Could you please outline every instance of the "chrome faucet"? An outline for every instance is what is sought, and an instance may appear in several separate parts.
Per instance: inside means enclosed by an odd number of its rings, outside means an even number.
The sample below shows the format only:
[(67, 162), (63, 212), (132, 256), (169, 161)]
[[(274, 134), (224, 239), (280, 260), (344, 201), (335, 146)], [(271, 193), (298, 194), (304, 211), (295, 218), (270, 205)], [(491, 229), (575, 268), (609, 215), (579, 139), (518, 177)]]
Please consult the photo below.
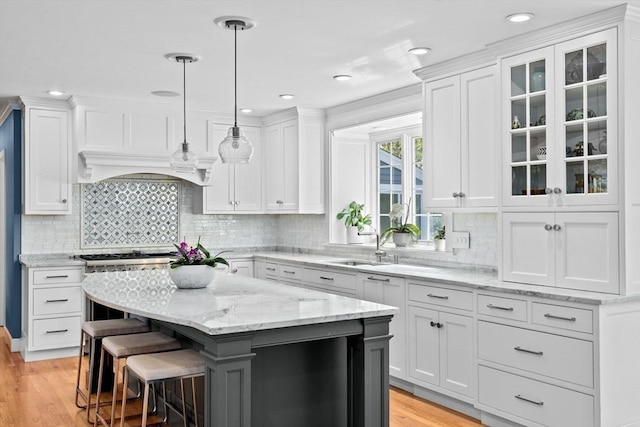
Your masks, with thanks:
[(376, 237), (376, 250), (374, 253), (376, 257), (376, 261), (378, 262), (382, 262), (382, 257), (386, 256), (386, 252), (381, 250), (380, 247), (380, 236), (378, 233), (374, 232), (358, 232), (358, 235), (364, 236), (368, 236), (375, 235)]

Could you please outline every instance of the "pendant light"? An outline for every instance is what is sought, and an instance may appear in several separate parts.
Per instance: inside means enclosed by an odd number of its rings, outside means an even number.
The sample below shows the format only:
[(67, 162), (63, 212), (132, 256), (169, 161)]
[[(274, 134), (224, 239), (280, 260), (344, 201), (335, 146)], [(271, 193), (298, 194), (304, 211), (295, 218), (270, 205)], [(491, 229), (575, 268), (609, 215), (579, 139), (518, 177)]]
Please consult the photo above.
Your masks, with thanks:
[(183, 134), (184, 138), (183, 141), (178, 148), (172, 155), (170, 161), (170, 166), (173, 171), (183, 173), (195, 173), (198, 166), (198, 159), (195, 153), (189, 149), (189, 145), (187, 141), (186, 132), (186, 63), (196, 62), (199, 58), (192, 56), (180, 54), (173, 55), (167, 55), (168, 59), (178, 62), (182, 62), (183, 66)]
[(219, 145), (218, 150), (222, 163), (249, 163), (253, 153), (253, 147), (250, 141), (245, 137), (244, 132), (237, 126), (237, 33), (238, 29), (243, 30), (252, 28), (255, 24), (244, 20), (236, 18), (226, 19), (219, 18), (214, 21), (219, 25), (227, 29), (233, 29), (234, 33), (234, 125), (229, 128), (227, 135), (223, 141)]

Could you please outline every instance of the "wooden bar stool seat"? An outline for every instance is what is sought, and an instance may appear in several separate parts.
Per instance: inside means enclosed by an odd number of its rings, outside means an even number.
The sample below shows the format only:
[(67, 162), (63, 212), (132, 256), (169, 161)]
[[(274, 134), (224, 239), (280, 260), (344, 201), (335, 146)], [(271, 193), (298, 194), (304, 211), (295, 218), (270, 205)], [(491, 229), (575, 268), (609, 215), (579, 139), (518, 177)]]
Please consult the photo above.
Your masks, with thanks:
[[(167, 411), (166, 407), (167, 403), (164, 382), (168, 380), (180, 380), (182, 399), (182, 412), (185, 427), (188, 425), (184, 392), (184, 379), (192, 379), (192, 394), (194, 414), (194, 422), (197, 427), (197, 415), (195, 389), (195, 378), (204, 376), (205, 368), (204, 357), (198, 352), (191, 349), (185, 349), (176, 351), (132, 356), (127, 359), (124, 374), (124, 382), (127, 383), (129, 374), (133, 375), (144, 383), (142, 426), (146, 426), (148, 413), (148, 406), (149, 388), (151, 384), (163, 382), (163, 395), (166, 415)], [(121, 427), (124, 426), (125, 417), (126, 391), (123, 391)]]
[[(150, 353), (156, 353), (180, 349), (181, 345), (176, 339), (161, 332), (148, 332), (144, 333), (112, 336), (107, 337), (102, 340), (102, 346), (98, 382), (98, 391), (102, 386), (102, 378), (105, 359), (105, 353), (110, 354), (114, 362), (112, 402), (109, 422), (112, 426), (115, 419), (115, 414), (117, 395), (118, 376), (120, 369), (120, 361), (131, 356)], [(99, 392), (96, 403), (96, 414), (94, 420), (96, 426), (99, 420), (102, 425), (108, 426), (107, 420), (99, 412), (100, 403), (101, 405)], [(124, 395), (126, 395), (127, 383), (123, 383)]]
[[(81, 333), (76, 388), (75, 403), (77, 407), (86, 409), (86, 418), (89, 422), (89, 408), (91, 405), (91, 400), (97, 343), (105, 337), (116, 335), (133, 334), (148, 332), (150, 328), (143, 322), (134, 318), (128, 318), (124, 319), (116, 319), (89, 321), (83, 323)], [(90, 346), (89, 355), (89, 376), (86, 393), (80, 387), (80, 379), (82, 367), (82, 362), (84, 350), (84, 342), (86, 337), (88, 337)], [(84, 400), (85, 405), (79, 404), (79, 397)], [(101, 391), (97, 389), (98, 395)]]

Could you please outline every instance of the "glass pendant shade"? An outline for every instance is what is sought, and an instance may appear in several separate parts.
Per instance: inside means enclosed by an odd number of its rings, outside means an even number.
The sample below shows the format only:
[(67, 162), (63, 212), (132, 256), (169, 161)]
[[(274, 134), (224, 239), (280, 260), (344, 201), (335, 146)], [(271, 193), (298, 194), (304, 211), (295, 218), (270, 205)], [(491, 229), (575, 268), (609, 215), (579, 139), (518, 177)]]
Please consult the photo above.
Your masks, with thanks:
[(253, 154), (254, 149), (251, 143), (245, 136), (243, 130), (236, 126), (234, 126), (229, 128), (227, 135), (224, 140), (220, 144), (218, 150), (220, 156), (223, 163), (249, 163)]
[(185, 140), (180, 146), (172, 155), (170, 161), (170, 168), (176, 172), (185, 173), (196, 173), (198, 165), (198, 161), (197, 157), (194, 152), (189, 150), (189, 145)]

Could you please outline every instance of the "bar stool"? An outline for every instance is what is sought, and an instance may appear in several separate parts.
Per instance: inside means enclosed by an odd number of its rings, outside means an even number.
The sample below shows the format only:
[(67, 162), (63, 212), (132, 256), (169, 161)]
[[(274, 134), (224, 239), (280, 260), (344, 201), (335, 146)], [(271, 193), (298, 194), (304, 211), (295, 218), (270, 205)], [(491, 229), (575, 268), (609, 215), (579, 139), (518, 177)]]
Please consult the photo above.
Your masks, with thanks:
[[(184, 379), (191, 379), (195, 425), (197, 426), (197, 415), (195, 389), (195, 378), (204, 376), (204, 357), (198, 352), (191, 349), (180, 350), (167, 352), (132, 356), (127, 359), (124, 374), (124, 381), (126, 385), (130, 373), (144, 382), (144, 388), (142, 422), (141, 426), (146, 426), (148, 413), (148, 401), (150, 384), (163, 382), (163, 397), (165, 409), (165, 416), (167, 413), (167, 406), (164, 382), (168, 380), (180, 380), (182, 399), (182, 413), (185, 427), (187, 426), (186, 408), (184, 392)], [(126, 399), (126, 388), (123, 392), (121, 422), (120, 426), (124, 427)]]
[[(97, 389), (100, 390), (102, 385), (102, 379), (105, 357), (105, 353), (110, 354), (114, 363), (112, 402), (110, 420), (109, 424), (99, 412), (100, 403), (100, 394), (97, 395), (96, 408), (96, 413), (94, 419), (94, 427), (99, 421), (106, 426), (114, 422), (117, 396), (117, 386), (121, 360), (131, 356), (149, 353), (155, 353), (180, 349), (181, 345), (176, 339), (161, 332), (148, 332), (144, 333), (112, 336), (107, 337), (102, 340), (102, 348)], [(127, 382), (123, 383), (124, 394), (126, 397)]]
[[(91, 396), (93, 385), (93, 377), (95, 366), (96, 345), (97, 341), (108, 336), (149, 332), (149, 328), (146, 324), (139, 320), (134, 318), (127, 318), (125, 319), (116, 319), (89, 321), (83, 323), (81, 333), (76, 389), (75, 402), (76, 406), (87, 410), (86, 418), (89, 422), (89, 408), (91, 405)], [(84, 346), (85, 337), (89, 337), (90, 341), (89, 362), (89, 377), (86, 396), (80, 385), (80, 379)], [(85, 406), (79, 404), (78, 400), (79, 396), (86, 402)], [(98, 388), (97, 392), (99, 395), (100, 391)]]

